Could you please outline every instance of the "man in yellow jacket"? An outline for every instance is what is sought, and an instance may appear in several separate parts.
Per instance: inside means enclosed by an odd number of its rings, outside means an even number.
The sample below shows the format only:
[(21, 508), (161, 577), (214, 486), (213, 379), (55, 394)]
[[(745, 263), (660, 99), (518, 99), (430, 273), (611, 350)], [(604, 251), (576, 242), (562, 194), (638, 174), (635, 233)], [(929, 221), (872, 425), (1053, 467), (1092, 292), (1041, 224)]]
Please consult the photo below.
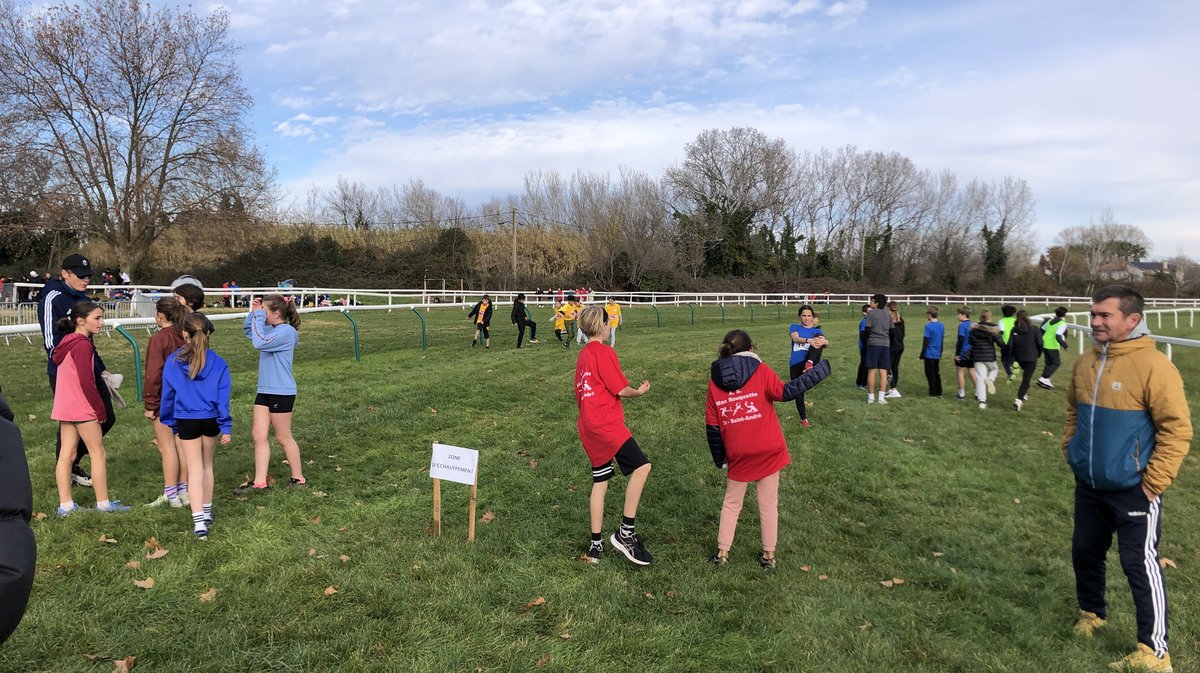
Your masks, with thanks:
[(1190, 414), (1180, 373), (1166, 357), (1157, 350), (1143, 322), (1144, 301), (1140, 294), (1126, 286), (1107, 286), (1092, 296), (1091, 321), (1093, 348), (1076, 361), (1067, 394), (1069, 402), (1062, 451), (1076, 478), (1072, 555), (1080, 614), (1074, 631), (1085, 638), (1106, 624), (1105, 559), (1114, 531), (1117, 535), (1119, 558), (1134, 597), (1138, 644), (1131, 654), (1110, 667), (1164, 673), (1173, 671), (1167, 651), (1168, 634), (1166, 593), (1157, 550), (1161, 531), (1162, 493), (1173, 483), (1193, 438)]

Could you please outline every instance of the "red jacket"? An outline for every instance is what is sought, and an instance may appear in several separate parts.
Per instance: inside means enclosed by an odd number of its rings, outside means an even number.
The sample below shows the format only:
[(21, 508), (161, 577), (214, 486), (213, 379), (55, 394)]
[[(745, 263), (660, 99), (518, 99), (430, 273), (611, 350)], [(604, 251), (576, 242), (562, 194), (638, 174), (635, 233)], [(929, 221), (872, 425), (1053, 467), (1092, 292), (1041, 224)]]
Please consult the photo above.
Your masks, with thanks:
[(65, 337), (52, 351), (52, 361), (57, 366), (55, 392), (51, 416), (52, 420), (79, 422), (96, 420), (102, 423), (107, 420), (106, 410), (97, 386), (97, 377), (94, 371), (95, 349), (90, 339), (74, 331)]
[(708, 389), (706, 419), (710, 449), (717, 464), (728, 463), (728, 479), (745, 482), (756, 481), (774, 474), (790, 464), (791, 460), (773, 404), (780, 401), (788, 401), (805, 392), (830, 374), (829, 362), (823, 361), (801, 376), (785, 385), (776, 373), (751, 351), (714, 361), (712, 367), (711, 380)]
[(163, 367), (168, 357), (185, 344), (182, 334), (174, 326), (168, 326), (154, 334), (151, 338), (147, 347), (146, 356), (146, 367), (143, 386), (143, 400), (145, 410), (158, 413), (161, 401)]

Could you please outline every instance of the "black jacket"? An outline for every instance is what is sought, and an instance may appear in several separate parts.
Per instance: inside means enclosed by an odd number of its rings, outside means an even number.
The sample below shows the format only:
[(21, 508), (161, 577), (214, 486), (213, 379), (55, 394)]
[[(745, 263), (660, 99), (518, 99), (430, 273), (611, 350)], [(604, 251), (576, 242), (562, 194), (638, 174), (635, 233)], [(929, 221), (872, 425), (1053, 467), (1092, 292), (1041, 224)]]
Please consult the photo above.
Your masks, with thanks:
[[(86, 293), (76, 291), (60, 279), (52, 279), (42, 288), (38, 303), (38, 318), (42, 331), (43, 345), (47, 355), (47, 373), (52, 377), (56, 376), (57, 368), (50, 356), (53, 350), (67, 333), (58, 329), (57, 322), (68, 315), (69, 311), (78, 301), (91, 299)], [(94, 360), (96, 375), (106, 369), (98, 351)]]
[(519, 300), (514, 300), (510, 318), (513, 324), (527, 323), (532, 322), (528, 313), (527, 308), (525, 303)]
[(1039, 359), (1043, 348), (1040, 329), (1031, 326), (1024, 329), (1018, 324), (1012, 330), (1008, 344), (1009, 351), (1014, 359), (1018, 362), (1033, 362)]
[[(710, 375), (712, 382), (719, 388), (726, 391), (736, 390), (744, 386), (762, 363), (755, 357), (740, 356), (736, 355), (716, 360), (711, 364)], [(782, 401), (791, 401), (814, 387), (821, 381), (828, 377), (831, 371), (829, 360), (822, 360), (798, 377), (786, 383), (783, 388)], [(723, 467), (726, 462), (726, 454), (719, 427), (714, 425), (706, 425), (706, 435), (713, 461), (718, 468)]]
[[(483, 313), (482, 327), (489, 328), (493, 313), (494, 303), (489, 302)], [(482, 300), (473, 306), (467, 317), (473, 320), (479, 315), (482, 303)]]
[(968, 339), (971, 349), (970, 359), (974, 362), (997, 362), (996, 346), (1004, 347), (999, 326), (990, 322), (978, 322), (973, 324), (968, 335)]
[(29, 524), (32, 514), (32, 489), (20, 430), (9, 418), (11, 411), (1, 395), (0, 411), (5, 411), (4, 418), (0, 418), (0, 645), (4, 642), (15, 629), (23, 617), (32, 588), (36, 561), (36, 546), (34, 536)]
[(902, 353), (904, 350), (904, 341), (906, 334), (904, 320), (893, 321), (893, 326), (889, 332), (890, 350), (893, 353)]

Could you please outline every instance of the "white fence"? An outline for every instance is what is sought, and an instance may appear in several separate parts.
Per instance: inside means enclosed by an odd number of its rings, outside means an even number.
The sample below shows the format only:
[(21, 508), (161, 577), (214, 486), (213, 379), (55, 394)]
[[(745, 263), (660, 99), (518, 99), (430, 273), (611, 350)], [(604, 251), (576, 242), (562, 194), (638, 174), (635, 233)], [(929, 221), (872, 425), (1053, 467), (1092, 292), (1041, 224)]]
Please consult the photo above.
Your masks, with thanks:
[[(1146, 310), (1144, 316), (1147, 328), (1152, 329), (1152, 323), (1157, 322), (1157, 329), (1162, 329), (1164, 315), (1170, 315), (1177, 330), (1180, 325), (1180, 313), (1187, 311), (1188, 326), (1194, 328), (1197, 309), (1191, 308)], [(1069, 331), (1077, 332), (1078, 353), (1083, 354), (1085, 347), (1085, 341), (1090, 341), (1091, 329), (1089, 324), (1090, 320), (1090, 312), (1074, 312), (1066, 314), (1067, 327)], [(1159, 335), (1151, 333), (1155, 342), (1165, 345), (1165, 353), (1169, 359), (1173, 359), (1173, 346), (1179, 346), (1189, 348), (1200, 348), (1200, 340), (1189, 339)], [(1053, 313), (1030, 317), (1034, 320), (1044, 321), (1053, 318)]]

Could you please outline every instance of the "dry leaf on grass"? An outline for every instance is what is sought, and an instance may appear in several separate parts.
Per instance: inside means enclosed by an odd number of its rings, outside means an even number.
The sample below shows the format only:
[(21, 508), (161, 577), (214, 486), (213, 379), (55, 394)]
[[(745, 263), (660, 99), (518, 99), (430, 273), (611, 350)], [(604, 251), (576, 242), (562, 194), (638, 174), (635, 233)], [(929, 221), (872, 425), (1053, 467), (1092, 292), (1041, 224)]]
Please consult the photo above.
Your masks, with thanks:
[(140, 588), (147, 589), (151, 588), (155, 586), (155, 581), (152, 577), (148, 577), (144, 580), (134, 580), (133, 583)]
[(598, 564), (600, 559), (591, 557), (586, 554), (584, 554), (577, 557), (577, 560), (580, 561), (593, 564)]
[(159, 548), (151, 552), (146, 555), (146, 559), (153, 560), (161, 558), (166, 556), (170, 551), (164, 548)]
[(536, 469), (538, 465), (538, 463), (536, 459), (531, 459), (530, 462), (530, 466), (532, 469)]
[(860, 631), (864, 631), (868, 629), (873, 627), (873, 624), (868, 621), (866, 622), (865, 622), (859, 626)]
[(493, 428), (498, 427), (498, 425), (497, 421), (493, 420)]
[(430, 411), (432, 415), (436, 415), (438, 412), (438, 410), (434, 408), (430, 407)]
[(327, 493), (323, 491), (317, 491), (313, 492), (314, 497), (317, 497), (322, 498), (327, 496)]
[(116, 539), (108, 537), (106, 534), (101, 534), (98, 539), (99, 542), (104, 543), (115, 545), (119, 542)]
[(309, 519), (309, 523), (313, 525), (317, 525), (321, 523), (321, 518), (320, 516), (316, 516)]
[(338, 593), (338, 589), (334, 585), (330, 585), (324, 589), (324, 595), (329, 596), (333, 595)]
[(483, 523), (489, 523), (495, 520), (496, 517), (493, 512), (487, 511), (482, 515), (481, 519)]
[(819, 575), (817, 580), (824, 581), (828, 580), (828, 576), (826, 575)]
[(342, 467), (339, 465), (335, 465), (335, 472), (340, 472), (342, 471)]
[(217, 589), (214, 587), (203, 593), (198, 596), (198, 600), (203, 603), (206, 603), (214, 601), (217, 594)]
[(339, 560), (344, 563), (350, 561), (351, 557), (345, 554), (343, 554), (339, 556)]
[(561, 633), (559, 637), (560, 639), (567, 640), (571, 639), (572, 636), (568, 633)]
[(547, 600), (543, 597), (539, 596), (526, 603), (523, 607), (523, 609), (527, 610), (544, 604)]
[(1159, 564), (1162, 569), (1171, 568), (1177, 568), (1176, 563), (1172, 560), (1165, 557), (1161, 557), (1157, 560)]
[(644, 592), (642, 596), (650, 600), (656, 600), (656, 596), (651, 592)]
[(835, 412), (839, 414), (844, 413), (844, 409), (836, 409)]
[(944, 553), (939, 551), (934, 551), (933, 553), (932, 551), (932, 556), (936, 558), (944, 557)]
[(910, 444), (914, 442), (914, 440), (909, 438), (905, 438), (901, 440), (905, 443), (906, 443)]
[(309, 548), (307, 552), (308, 556), (312, 557), (316, 555), (317, 551), (315, 548)]
[(1019, 498), (1014, 498), (1014, 504), (1020, 505), (1021, 503), (1021, 499)]
[(126, 658), (114, 660), (115, 670), (114, 668), (114, 673), (128, 673), (135, 667), (136, 657), (132, 656), (124, 657)]
[(902, 585), (906, 582), (904, 579), (896, 577), (891, 578), (893, 579), (881, 581), (880, 583), (885, 587), (892, 588), (890, 587)]
[(375, 412), (377, 408), (376, 407), (375, 405), (368, 404), (367, 407), (367, 411), (370, 412)]
[(540, 668), (544, 667), (550, 663), (551, 659), (551, 655), (548, 653), (542, 656), (535, 662), (536, 666)]
[(806, 564), (807, 565), (803, 565), (799, 568), (804, 572), (806, 572), (806, 573), (810, 571), (810, 566)]
[(1056, 437), (1055, 433), (1047, 431), (1042, 431), (1042, 435), (1049, 437)]
[(147, 550), (153, 551), (162, 548), (156, 538), (153, 536), (145, 541), (144, 545)]
[(124, 567), (126, 569), (140, 569), (141, 565), (141, 561), (134, 559), (136, 560), (131, 560), (126, 563)]
[(30, 422), (36, 421), (38, 417), (34, 414), (29, 414), (27, 417)]
[(47, 514), (44, 512), (37, 512), (34, 517), (37, 520), (43, 520), (47, 518)]

